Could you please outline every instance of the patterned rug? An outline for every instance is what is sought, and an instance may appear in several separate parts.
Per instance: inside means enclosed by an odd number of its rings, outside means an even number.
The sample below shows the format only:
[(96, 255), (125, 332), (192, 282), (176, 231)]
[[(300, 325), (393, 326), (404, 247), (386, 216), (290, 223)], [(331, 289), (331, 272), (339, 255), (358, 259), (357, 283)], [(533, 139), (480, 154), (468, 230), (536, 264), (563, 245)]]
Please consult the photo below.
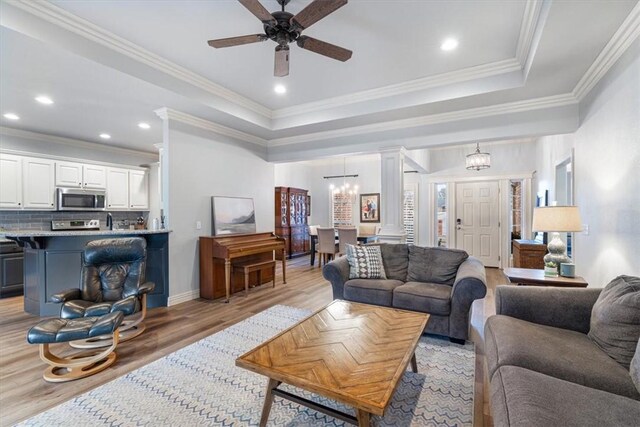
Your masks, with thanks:
[[(267, 378), (234, 366), (237, 357), (310, 314), (310, 311), (284, 306), (275, 306), (239, 323), (34, 417), (26, 421), (21, 425), (36, 426), (70, 426), (258, 426), (260, 418)], [(383, 418), (374, 416), (371, 421), (373, 426), (471, 426), (473, 419), (475, 352), (472, 343), (461, 347), (446, 340), (423, 336), (416, 351), (419, 373), (406, 372)], [(268, 426), (344, 426), (344, 422), (294, 403), (276, 397), (270, 415)], [(282, 386), (282, 388), (345, 412), (354, 413), (351, 408), (292, 387)], [(74, 387), (72, 382), (60, 387)]]

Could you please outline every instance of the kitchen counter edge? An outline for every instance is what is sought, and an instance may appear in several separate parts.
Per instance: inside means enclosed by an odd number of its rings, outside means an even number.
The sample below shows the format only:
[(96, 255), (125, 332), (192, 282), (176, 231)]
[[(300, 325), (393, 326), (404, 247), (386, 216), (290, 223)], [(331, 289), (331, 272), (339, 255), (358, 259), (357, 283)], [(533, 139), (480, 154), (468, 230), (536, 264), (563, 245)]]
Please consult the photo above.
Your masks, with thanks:
[(61, 237), (84, 236), (98, 236), (121, 235), (143, 235), (158, 234), (171, 233), (173, 230), (164, 229), (160, 230), (84, 230), (54, 231), (32, 230), (4, 231), (0, 231), (0, 237), (12, 237), (16, 238), (21, 237)]

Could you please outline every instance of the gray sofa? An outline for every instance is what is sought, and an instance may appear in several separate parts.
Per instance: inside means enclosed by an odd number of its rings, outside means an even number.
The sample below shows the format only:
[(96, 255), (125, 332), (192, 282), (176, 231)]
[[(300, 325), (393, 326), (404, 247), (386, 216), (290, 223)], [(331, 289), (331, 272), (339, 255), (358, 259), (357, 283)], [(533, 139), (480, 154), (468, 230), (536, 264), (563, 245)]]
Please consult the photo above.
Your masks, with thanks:
[[(610, 357), (587, 336), (590, 329), (592, 309), (602, 290), (598, 288), (576, 289), (560, 288), (499, 286), (496, 290), (496, 315), (489, 318), (485, 326), (485, 352), (490, 382), (492, 415), (496, 426), (640, 426), (640, 393), (634, 384), (630, 371)], [(636, 350), (632, 364), (640, 365), (640, 350)]]
[(323, 267), (323, 276), (332, 283), (333, 298), (423, 312), (430, 313), (431, 317), (427, 325), (426, 332), (450, 337), (451, 341), (461, 343), (469, 337), (469, 311), (474, 300), (482, 298), (486, 295), (486, 277), (483, 263), (476, 258), (469, 257), (465, 252), (440, 248), (426, 248), (404, 244), (379, 244), (387, 280), (361, 279), (349, 279), (349, 264), (346, 257), (340, 257)]

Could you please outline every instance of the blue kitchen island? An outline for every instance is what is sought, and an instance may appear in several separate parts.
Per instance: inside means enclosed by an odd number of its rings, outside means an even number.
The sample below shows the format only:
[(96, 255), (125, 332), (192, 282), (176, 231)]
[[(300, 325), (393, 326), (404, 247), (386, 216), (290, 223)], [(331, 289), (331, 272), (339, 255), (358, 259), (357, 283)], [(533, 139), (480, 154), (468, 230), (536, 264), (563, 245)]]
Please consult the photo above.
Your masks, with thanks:
[(78, 231), (40, 231), (26, 230), (22, 231), (4, 231), (6, 238), (18, 242), (24, 249), (24, 310), (28, 313), (41, 316), (57, 316), (60, 311), (60, 304), (50, 302), (50, 296), (63, 290), (80, 286), (80, 280), (83, 249), (87, 242), (98, 239), (124, 237), (140, 237), (145, 238), (147, 245), (146, 280), (156, 283), (154, 291), (148, 295), (147, 304), (149, 308), (167, 306), (168, 294), (168, 250), (169, 230), (112, 230)]

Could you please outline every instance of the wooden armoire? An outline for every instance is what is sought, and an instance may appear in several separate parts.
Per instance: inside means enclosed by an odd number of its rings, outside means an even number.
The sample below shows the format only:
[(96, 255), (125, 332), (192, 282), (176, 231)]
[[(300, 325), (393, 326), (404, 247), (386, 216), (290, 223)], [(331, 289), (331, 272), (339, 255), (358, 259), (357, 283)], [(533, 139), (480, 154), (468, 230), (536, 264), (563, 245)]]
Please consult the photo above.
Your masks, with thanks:
[(307, 220), (307, 190), (288, 187), (275, 187), (275, 234), (285, 239), (285, 247), (288, 258), (305, 255), (310, 253), (310, 245)]

